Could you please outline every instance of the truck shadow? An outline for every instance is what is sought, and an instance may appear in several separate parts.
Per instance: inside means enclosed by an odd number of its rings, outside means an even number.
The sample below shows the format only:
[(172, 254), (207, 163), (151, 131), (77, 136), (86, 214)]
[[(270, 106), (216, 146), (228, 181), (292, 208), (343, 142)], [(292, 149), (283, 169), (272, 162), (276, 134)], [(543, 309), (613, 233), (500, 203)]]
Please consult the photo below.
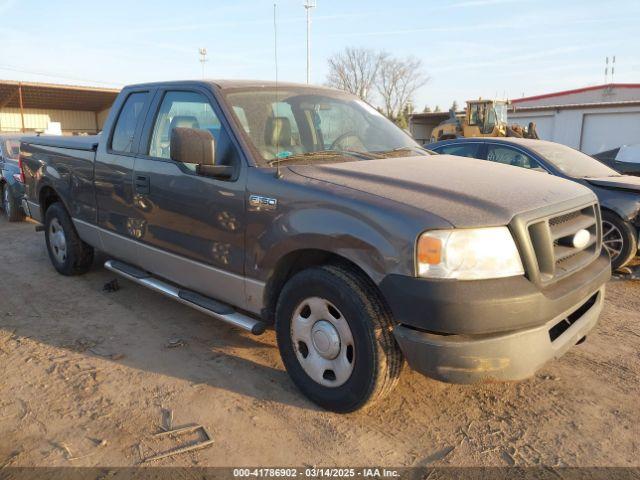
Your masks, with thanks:
[[(299, 393), (289, 378), (280, 361), (273, 330), (269, 330), (259, 337), (255, 337), (126, 280), (117, 278), (119, 289), (109, 292), (102, 287), (116, 277), (101, 266), (104, 258), (99, 255), (91, 272), (79, 277), (62, 277), (54, 271), (40, 248), (29, 241), (28, 251), (20, 254), (20, 271), (15, 271), (14, 261), (0, 262), (0, 276), (14, 278), (12, 284), (0, 285), (0, 298), (6, 299), (2, 304), (0, 319), (0, 335), (5, 338), (28, 339), (53, 347), (112, 362), (126, 367), (225, 390), (263, 402), (273, 402), (311, 410), (319, 410)], [(7, 249), (1, 248), (0, 259), (6, 255)], [(15, 296), (16, 289), (22, 293)]]

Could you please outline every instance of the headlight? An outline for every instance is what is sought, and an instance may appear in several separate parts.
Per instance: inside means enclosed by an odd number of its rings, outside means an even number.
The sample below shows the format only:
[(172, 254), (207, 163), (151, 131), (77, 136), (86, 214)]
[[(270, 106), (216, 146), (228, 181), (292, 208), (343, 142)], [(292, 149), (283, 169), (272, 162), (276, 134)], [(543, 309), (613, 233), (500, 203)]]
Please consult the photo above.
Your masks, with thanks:
[(507, 227), (490, 227), (492, 228), (440, 230), (426, 232), (419, 237), (417, 247), (417, 263), (419, 276), (429, 278), (446, 278), (464, 280), (498, 278), (520, 275), (525, 274), (520, 256), (510, 231)]

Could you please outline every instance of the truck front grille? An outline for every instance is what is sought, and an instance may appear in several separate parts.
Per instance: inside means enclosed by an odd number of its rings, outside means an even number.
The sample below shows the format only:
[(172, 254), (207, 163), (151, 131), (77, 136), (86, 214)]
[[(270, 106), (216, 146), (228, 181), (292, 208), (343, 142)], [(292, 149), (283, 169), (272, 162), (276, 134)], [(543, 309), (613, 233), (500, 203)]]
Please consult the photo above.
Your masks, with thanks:
[[(579, 269), (593, 260), (599, 254), (601, 247), (601, 230), (597, 205), (591, 205), (566, 213), (537, 220), (529, 224), (528, 230), (535, 254), (542, 282), (547, 283), (561, 278)], [(575, 246), (574, 237), (580, 230), (586, 230), (590, 235), (587, 245)]]

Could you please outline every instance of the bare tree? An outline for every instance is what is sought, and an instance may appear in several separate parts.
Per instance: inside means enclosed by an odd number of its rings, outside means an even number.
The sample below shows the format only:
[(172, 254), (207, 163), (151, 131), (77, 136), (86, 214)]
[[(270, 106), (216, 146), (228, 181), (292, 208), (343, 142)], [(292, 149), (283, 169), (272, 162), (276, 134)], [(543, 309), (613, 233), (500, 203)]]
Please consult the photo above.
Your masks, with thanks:
[(369, 49), (348, 47), (343, 51), (335, 54), (328, 59), (329, 67), (329, 71), (327, 81), (328, 85), (340, 89), (345, 90), (358, 96), (364, 100), (368, 100), (373, 90), (381, 62), (387, 57), (384, 52), (376, 52)]
[(400, 117), (405, 107), (411, 100), (416, 91), (425, 84), (429, 79), (422, 70), (422, 64), (421, 60), (411, 57), (402, 59), (386, 56), (380, 60), (380, 66), (378, 70), (378, 76), (376, 84), (378, 92), (382, 98), (384, 110), (387, 117), (394, 120)]

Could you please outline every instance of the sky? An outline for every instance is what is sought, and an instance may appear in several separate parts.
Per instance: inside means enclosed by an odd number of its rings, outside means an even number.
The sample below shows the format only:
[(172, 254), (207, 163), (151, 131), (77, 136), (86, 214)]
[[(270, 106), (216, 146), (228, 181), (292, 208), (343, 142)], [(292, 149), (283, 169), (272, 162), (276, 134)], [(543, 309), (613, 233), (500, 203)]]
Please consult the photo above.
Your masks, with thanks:
[[(447, 110), (455, 99), (460, 105), (470, 98), (515, 98), (604, 83), (605, 57), (616, 55), (615, 83), (640, 83), (640, 1), (636, 0), (412, 0), (317, 0), (317, 7), (312, 12), (312, 83), (325, 84), (328, 58), (348, 46), (382, 50), (399, 57), (419, 57), (430, 81), (415, 94), (414, 107), (420, 111), (427, 105)], [(273, 0), (127, 0), (95, 2), (68, 0), (0, 0), (0, 79), (117, 87), (138, 82), (202, 78), (198, 49), (203, 46), (209, 51), (204, 73), (207, 78), (275, 79)], [(304, 82), (306, 77), (306, 28), (304, 0), (277, 0), (278, 72), (280, 80)]]

